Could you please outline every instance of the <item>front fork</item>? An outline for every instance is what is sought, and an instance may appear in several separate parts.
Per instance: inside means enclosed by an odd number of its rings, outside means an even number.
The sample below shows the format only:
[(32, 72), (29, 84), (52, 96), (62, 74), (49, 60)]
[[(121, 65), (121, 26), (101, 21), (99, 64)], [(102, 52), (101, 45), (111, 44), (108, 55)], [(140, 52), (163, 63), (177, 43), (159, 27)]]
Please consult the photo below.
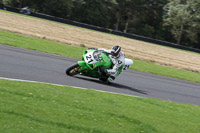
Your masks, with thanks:
[(82, 67), (81, 70), (80, 68), (78, 72), (80, 72), (86, 69), (87, 69), (87, 64), (83, 61), (78, 61), (78, 65)]
[(93, 77), (100, 77), (96, 75), (101, 75), (101, 72), (97, 71), (96, 71), (92, 68), (86, 63), (84, 62), (86, 61), (78, 61), (78, 65), (82, 67), (81, 70), (80, 68), (78, 72), (80, 73), (84, 71), (85, 69), (87, 74), (85, 75), (88, 75), (89, 77), (89, 75)]

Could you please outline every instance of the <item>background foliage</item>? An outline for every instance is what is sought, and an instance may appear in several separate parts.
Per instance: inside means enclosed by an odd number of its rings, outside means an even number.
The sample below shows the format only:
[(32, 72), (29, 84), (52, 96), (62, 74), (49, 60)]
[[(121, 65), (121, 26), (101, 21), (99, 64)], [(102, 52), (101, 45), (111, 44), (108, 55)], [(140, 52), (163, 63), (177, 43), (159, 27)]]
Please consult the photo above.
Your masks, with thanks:
[(33, 11), (47, 14), (72, 20), (94, 25), (120, 31), (149, 37), (157, 39), (197, 48), (200, 48), (200, 0), (2, 0), (3, 3), (10, 6), (21, 8), (27, 6)]

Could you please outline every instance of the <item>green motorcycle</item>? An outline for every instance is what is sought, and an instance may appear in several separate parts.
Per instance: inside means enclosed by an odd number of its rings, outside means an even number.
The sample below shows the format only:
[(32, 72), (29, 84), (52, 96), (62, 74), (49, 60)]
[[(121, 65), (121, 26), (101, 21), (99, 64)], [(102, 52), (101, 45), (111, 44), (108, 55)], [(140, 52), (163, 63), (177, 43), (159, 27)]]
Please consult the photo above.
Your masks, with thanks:
[[(73, 76), (78, 74), (81, 75), (96, 78), (100, 79), (102, 81), (107, 81), (107, 80), (109, 77), (110, 76), (105, 74), (100, 70), (105, 69), (111, 69), (113, 65), (112, 61), (108, 54), (106, 53), (102, 50), (100, 50), (92, 48), (92, 49), (85, 50), (82, 56), (82, 60), (80, 61), (79, 61), (71, 66), (66, 70), (66, 74), (70, 76)], [(130, 59), (125, 58), (125, 63), (122, 67), (118, 69), (118, 74), (119, 74), (124, 70), (128, 69), (133, 63), (134, 62)]]

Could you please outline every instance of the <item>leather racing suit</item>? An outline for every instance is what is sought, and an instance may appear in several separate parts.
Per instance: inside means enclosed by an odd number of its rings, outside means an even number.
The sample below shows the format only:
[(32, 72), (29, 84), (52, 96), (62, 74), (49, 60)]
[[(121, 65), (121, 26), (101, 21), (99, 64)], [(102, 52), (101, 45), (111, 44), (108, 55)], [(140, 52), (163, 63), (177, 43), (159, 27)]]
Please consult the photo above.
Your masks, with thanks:
[(113, 81), (120, 73), (120, 71), (118, 70), (122, 69), (121, 66), (122, 68), (125, 64), (125, 55), (121, 52), (120, 51), (120, 56), (118, 57), (117, 58), (112, 56), (111, 54), (111, 50), (101, 49), (98, 50), (102, 50), (107, 53), (108, 53), (109, 56), (112, 61), (113, 65), (112, 69), (106, 69), (105, 72), (110, 75), (108, 79), (106, 80), (109, 82)]

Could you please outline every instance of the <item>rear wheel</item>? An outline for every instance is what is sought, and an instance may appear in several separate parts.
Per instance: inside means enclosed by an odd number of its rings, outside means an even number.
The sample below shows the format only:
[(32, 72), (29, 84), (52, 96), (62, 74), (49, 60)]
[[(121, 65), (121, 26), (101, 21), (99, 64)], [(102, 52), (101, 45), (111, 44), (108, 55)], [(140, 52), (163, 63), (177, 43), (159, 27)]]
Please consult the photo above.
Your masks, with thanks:
[(66, 70), (66, 74), (70, 76), (73, 76), (79, 73), (78, 70), (81, 69), (81, 65), (80, 67), (77, 63), (75, 64), (74, 64), (71, 66)]

